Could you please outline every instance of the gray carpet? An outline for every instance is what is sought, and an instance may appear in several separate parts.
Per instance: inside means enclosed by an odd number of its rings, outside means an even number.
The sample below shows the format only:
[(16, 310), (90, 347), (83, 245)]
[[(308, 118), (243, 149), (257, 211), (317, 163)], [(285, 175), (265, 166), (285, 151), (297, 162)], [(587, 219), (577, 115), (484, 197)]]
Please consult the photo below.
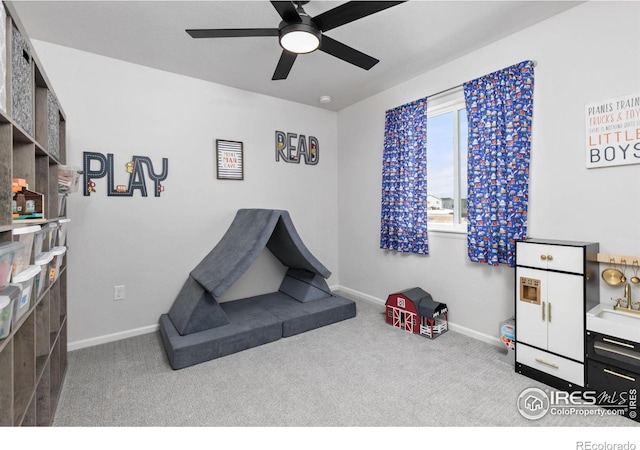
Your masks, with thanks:
[(536, 422), (523, 418), (516, 409), (517, 396), (527, 387), (547, 387), (515, 373), (513, 367), (502, 360), (501, 349), (451, 331), (433, 340), (400, 331), (385, 323), (382, 306), (358, 301), (356, 318), (177, 371), (170, 369), (158, 332), (70, 352), (67, 372), (53, 426), (127, 426), (328, 427), (376, 427), (391, 426), (414, 427), (514, 427), (583, 427), (638, 426), (635, 422), (622, 417), (546, 416)]

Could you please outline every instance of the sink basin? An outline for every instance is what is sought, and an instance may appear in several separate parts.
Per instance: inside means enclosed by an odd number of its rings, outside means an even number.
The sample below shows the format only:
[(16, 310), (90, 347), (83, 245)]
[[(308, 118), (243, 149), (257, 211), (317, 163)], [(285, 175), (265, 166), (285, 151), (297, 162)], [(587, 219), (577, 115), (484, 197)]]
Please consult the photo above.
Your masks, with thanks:
[(612, 306), (599, 304), (587, 312), (586, 319), (587, 329), (593, 331), (628, 340), (635, 342), (640, 342), (640, 315), (617, 310), (614, 310)]
[(623, 324), (627, 324), (631, 325), (636, 326), (640, 325), (639, 318), (640, 320), (640, 316), (632, 316), (631, 313), (627, 313), (615, 310), (610, 310), (602, 309), (596, 316), (596, 317), (608, 320), (612, 320)]

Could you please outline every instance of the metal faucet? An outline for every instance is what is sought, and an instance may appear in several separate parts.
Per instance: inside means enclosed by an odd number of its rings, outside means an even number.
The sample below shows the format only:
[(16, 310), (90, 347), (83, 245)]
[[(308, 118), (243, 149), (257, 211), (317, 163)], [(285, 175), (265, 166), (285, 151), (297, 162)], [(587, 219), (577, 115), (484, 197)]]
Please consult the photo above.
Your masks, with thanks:
[(625, 283), (624, 292), (624, 299), (626, 306), (622, 307), (621, 302), (624, 300), (620, 298), (616, 299), (616, 303), (613, 309), (617, 310), (634, 313), (635, 314), (640, 314), (640, 310), (636, 310), (632, 308), (632, 304), (639, 304), (636, 302), (632, 302), (631, 295), (631, 288), (629, 283)]

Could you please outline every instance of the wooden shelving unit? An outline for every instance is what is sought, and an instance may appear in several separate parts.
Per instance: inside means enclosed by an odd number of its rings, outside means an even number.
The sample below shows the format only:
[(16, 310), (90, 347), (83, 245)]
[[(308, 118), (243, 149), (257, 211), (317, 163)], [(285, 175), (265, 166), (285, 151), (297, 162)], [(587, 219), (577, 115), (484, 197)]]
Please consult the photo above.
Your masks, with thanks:
[[(42, 224), (58, 220), (58, 166), (66, 162), (65, 131), (65, 115), (38, 59), (11, 4), (0, 3), (1, 38), (5, 39), (5, 68), (0, 63), (0, 84), (4, 83), (5, 103), (0, 97), (0, 242), (12, 241), (12, 230), (26, 223), (12, 220), (12, 202), (11, 179), (24, 178), (31, 189), (44, 195), (44, 219), (34, 222)], [(10, 335), (0, 341), (0, 426), (47, 426), (52, 424), (67, 365), (67, 274), (66, 259), (55, 281), (48, 283), (37, 298), (32, 300), (27, 311), (12, 328)]]

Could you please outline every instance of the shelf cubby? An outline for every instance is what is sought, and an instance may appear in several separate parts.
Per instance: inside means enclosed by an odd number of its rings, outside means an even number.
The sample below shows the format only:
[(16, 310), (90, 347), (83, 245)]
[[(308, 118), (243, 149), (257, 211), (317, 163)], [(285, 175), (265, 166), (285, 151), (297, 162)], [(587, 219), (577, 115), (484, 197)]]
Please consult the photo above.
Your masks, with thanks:
[(33, 392), (30, 398), (28, 405), (21, 422), (19, 425), (24, 426), (36, 426), (36, 406), (35, 395)]
[(62, 324), (61, 331), (59, 337), (60, 347), (59, 360), (60, 360), (59, 373), (63, 379), (66, 372), (68, 360), (67, 345), (67, 328), (66, 317)]
[(0, 379), (3, 381), (0, 384), (0, 426), (8, 426), (13, 425), (13, 347), (13, 342), (9, 342), (4, 347), (0, 347)]
[(51, 287), (49, 291), (50, 297), (50, 345), (53, 346), (55, 342), (58, 333), (60, 329), (60, 296), (59, 285), (56, 281)]
[(22, 423), (22, 418), (25, 414), (35, 388), (35, 315), (29, 314), (26, 319), (21, 324), (21, 326), (13, 336), (14, 358), (13, 366), (14, 395), (13, 393), (14, 415), (14, 423)]
[(51, 378), (50, 361), (48, 360), (41, 377), (40, 377), (37, 389), (36, 410), (36, 424), (40, 426), (45, 426), (52, 422), (51, 391)]
[(12, 127), (9, 123), (0, 121), (0, 225), (11, 225), (12, 217), (12, 192), (11, 188), (12, 172)]
[(61, 371), (60, 359), (61, 353), (61, 343), (60, 339), (57, 339), (49, 360), (50, 368), (50, 397), (51, 405), (57, 405), (58, 397), (61, 389), (63, 373)]
[(41, 298), (36, 307), (36, 375), (37, 377), (41, 376), (44, 367), (47, 362), (51, 347), (50, 338), (50, 311), (49, 294), (47, 291)]

